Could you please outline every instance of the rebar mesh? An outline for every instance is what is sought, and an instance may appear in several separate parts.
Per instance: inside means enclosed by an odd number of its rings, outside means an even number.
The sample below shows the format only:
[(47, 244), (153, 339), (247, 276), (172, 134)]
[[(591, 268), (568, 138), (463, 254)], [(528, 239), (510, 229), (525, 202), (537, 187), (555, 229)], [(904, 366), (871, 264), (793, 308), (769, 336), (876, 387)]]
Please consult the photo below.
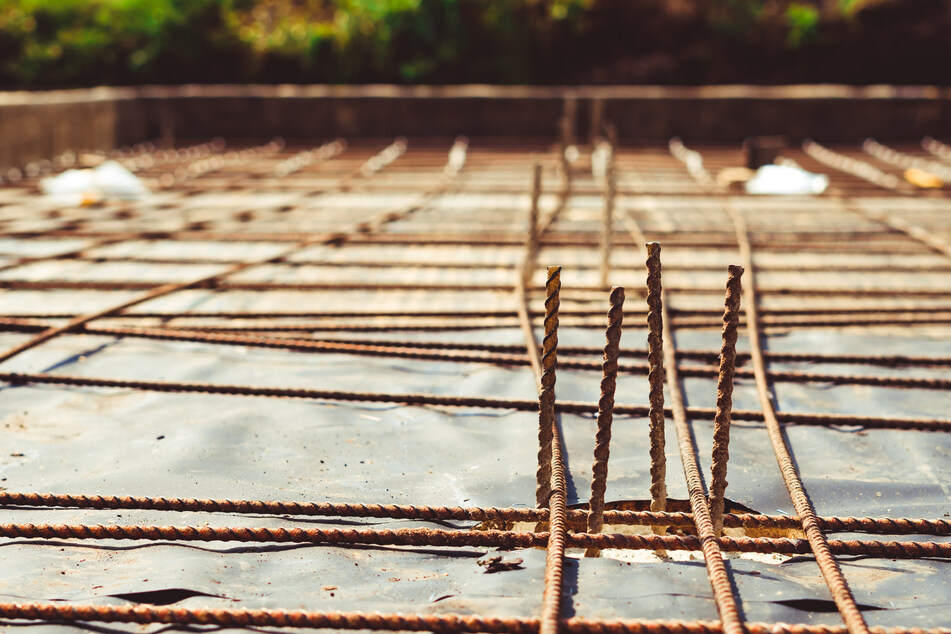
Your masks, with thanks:
[[(951, 557), (948, 514), (926, 518), (829, 516), (816, 512), (808, 495), (812, 464), (788, 428), (898, 430), (907, 435), (941, 433), (951, 426), (939, 402), (951, 383), (951, 354), (942, 354), (951, 320), (949, 205), (945, 190), (917, 190), (898, 178), (906, 167), (949, 159), (935, 140), (894, 152), (874, 143), (841, 154), (810, 143), (787, 156), (810, 171), (830, 171), (831, 193), (812, 197), (752, 197), (716, 185), (717, 170), (741, 163), (739, 150), (595, 146), (570, 157), (561, 146), (539, 147), (527, 141), (435, 143), (400, 139), (378, 143), (334, 141), (310, 150), (274, 142), (234, 151), (215, 141), (173, 151), (141, 146), (112, 154), (158, 192), (144, 202), (62, 208), (35, 194), (36, 174), (0, 189), (0, 286), (5, 294), (0, 379), (10, 385), (306, 399), (322, 407), (347, 402), (528, 412), (540, 410), (537, 508), (395, 504), (385, 500), (318, 502), (178, 498), (156, 479), (153, 497), (77, 491), (59, 494), (1, 491), (3, 539), (59, 540), (224, 541), (446, 548), (548, 549), (544, 601), (537, 612), (509, 615), (473, 607), (471, 615), (316, 611), (40, 603), (0, 603), (0, 619), (38, 621), (84, 621), (432, 631), (725, 632), (862, 632), (875, 614), (855, 599), (837, 558), (944, 559)], [(49, 343), (84, 337), (188, 343), (198, 352), (228, 347), (269, 349), (275, 354), (330, 355), (410, 361), (409, 372), (425, 373), (429, 363), (533, 371), (537, 392), (510, 398), (448, 386), (428, 393), (376, 380), (371, 363), (349, 389), (277, 385), (166, 380), (147, 360), (108, 377), (50, 364)], [(607, 459), (612, 415), (634, 417), (646, 439), (648, 410), (665, 411), (662, 393), (647, 399), (648, 378), (667, 381), (667, 415), (676, 429), (689, 503), (647, 489), (620, 494), (643, 505), (600, 503), (594, 523), (584, 491), (569, 495), (565, 483), (583, 448), (565, 434), (563, 415), (598, 415), (608, 427), (598, 432), (601, 493), (620, 473)], [(690, 550), (705, 561), (717, 611), (638, 620), (588, 612), (573, 618), (563, 579), (566, 551), (583, 567), (602, 552), (639, 551), (675, 567), (691, 564), (670, 554)], [(731, 508), (711, 518), (696, 428), (717, 419), (722, 479), (730, 421), (748, 421), (773, 446), (796, 516)], [(731, 553), (816, 556), (832, 609), (825, 625), (746, 622), (748, 608)], [(571, 383), (572, 374), (600, 375), (602, 348), (587, 341), (606, 328), (620, 338), (619, 312), (608, 318), (610, 285), (627, 290), (616, 393), (603, 382), (601, 396)], [(32, 515), (48, 508), (169, 511), (177, 525), (44, 523)], [(832, 412), (820, 395), (829, 386), (843, 386), (876, 403), (909, 389), (923, 401), (919, 408), (870, 414), (867, 407)], [(177, 520), (197, 512), (279, 518), (277, 525), (188, 525)], [(720, 382), (722, 396), (732, 376), (747, 395), (695, 407), (690, 381)], [(737, 367), (719, 368), (720, 343), (709, 337), (732, 319)], [(664, 246), (663, 276), (655, 271), (656, 296), (645, 284), (645, 242)], [(895, 334), (935, 344), (932, 353), (896, 353), (877, 344)], [(771, 339), (812, 334), (818, 348), (770, 350)], [(641, 457), (640, 469), (664, 480), (664, 444)], [(730, 263), (746, 267), (741, 307), (736, 277), (724, 316), (723, 297)], [(339, 517), (358, 525), (316, 528), (301, 523), (304, 517)], [(820, 407), (787, 412), (785, 386), (800, 400), (816, 397)], [(361, 518), (406, 520), (406, 528), (375, 528)], [(916, 616), (900, 631), (944, 627)], [(647, 355), (647, 325), (656, 337), (665, 354)], [(912, 535), (914, 540), (873, 540), (853, 534)], [(766, 444), (758, 470), (776, 470)], [(620, 570), (613, 583), (637, 584), (637, 577)], [(65, 439), (54, 449), (68, 460), (70, 445)], [(867, 597), (864, 576), (852, 588)], [(417, 526), (418, 521), (441, 521), (443, 527)], [(57, 170), (61, 160), (32, 172)]]

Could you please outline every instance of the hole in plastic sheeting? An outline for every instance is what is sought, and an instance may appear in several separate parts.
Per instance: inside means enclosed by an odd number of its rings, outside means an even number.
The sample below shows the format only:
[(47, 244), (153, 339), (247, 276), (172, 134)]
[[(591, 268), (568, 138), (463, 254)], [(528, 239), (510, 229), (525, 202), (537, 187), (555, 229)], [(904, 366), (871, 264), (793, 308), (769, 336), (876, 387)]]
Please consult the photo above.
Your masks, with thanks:
[[(814, 599), (792, 599), (775, 601), (773, 603), (799, 610), (817, 613), (838, 613), (838, 608), (832, 600)], [(861, 604), (856, 604), (858, 609), (862, 611), (874, 611), (885, 610), (886, 608)]]
[(121, 599), (135, 603), (144, 603), (154, 605), (170, 605), (197, 596), (219, 598), (227, 598), (220, 595), (215, 595), (193, 590), (182, 588), (173, 588), (169, 589), (127, 593), (107, 595), (112, 597)]

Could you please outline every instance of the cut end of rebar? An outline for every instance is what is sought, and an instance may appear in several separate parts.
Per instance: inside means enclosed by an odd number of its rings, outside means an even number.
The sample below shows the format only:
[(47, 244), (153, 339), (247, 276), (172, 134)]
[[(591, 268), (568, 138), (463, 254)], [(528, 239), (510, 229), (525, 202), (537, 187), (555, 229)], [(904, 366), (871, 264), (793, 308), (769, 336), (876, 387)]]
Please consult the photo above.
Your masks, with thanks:
[(625, 299), (625, 291), (624, 287), (615, 286), (611, 288), (610, 297), (609, 302), (614, 306), (616, 306), (623, 303)]

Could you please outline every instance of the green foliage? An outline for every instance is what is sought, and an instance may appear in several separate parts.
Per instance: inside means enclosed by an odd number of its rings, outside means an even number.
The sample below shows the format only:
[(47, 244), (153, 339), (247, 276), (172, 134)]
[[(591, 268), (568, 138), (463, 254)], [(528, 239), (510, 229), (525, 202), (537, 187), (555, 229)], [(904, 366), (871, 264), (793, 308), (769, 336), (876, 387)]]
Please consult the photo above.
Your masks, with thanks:
[[(737, 59), (764, 64), (768, 57), (822, 46), (839, 25), (828, 26), (817, 7), (816, 0), (413, 0), (0, 0), (0, 87), (35, 87), (106, 84), (209, 82), (254, 82), (556, 83), (596, 76), (612, 77), (613, 68), (638, 70), (639, 59), (652, 58), (659, 68), (678, 68), (677, 63), (716, 65), (729, 71)], [(859, 13), (870, 7), (903, 0), (838, 0), (839, 13), (856, 32)]]
[(199, 63), (203, 54), (217, 45), (222, 36), (220, 15), (226, 4), (217, 0), (0, 0), (0, 52), (4, 52), (0, 74), (26, 84), (68, 83), (78, 81), (118, 82), (147, 75), (158, 62)]
[(808, 41), (813, 40), (817, 37), (819, 24), (819, 10), (814, 6), (792, 2), (786, 10), (786, 16), (789, 26), (787, 42), (790, 47), (797, 47)]
[(550, 49), (556, 39), (577, 33), (593, 0), (0, 0), (0, 82), (31, 86), (72, 84), (183, 81), (447, 81), (457, 76), (513, 81), (531, 81), (534, 63)]

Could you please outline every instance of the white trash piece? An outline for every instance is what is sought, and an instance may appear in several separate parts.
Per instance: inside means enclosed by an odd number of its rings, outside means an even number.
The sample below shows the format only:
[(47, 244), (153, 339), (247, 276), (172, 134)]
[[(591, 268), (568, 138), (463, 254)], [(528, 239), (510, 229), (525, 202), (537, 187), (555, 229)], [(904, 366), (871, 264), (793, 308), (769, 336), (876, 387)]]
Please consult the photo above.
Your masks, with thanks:
[(758, 168), (753, 178), (745, 183), (746, 193), (753, 194), (810, 195), (822, 194), (830, 184), (827, 175), (810, 173), (798, 167), (787, 165), (774, 165), (770, 164)]
[(71, 169), (53, 177), (42, 179), (39, 184), (40, 190), (63, 205), (76, 205), (93, 204), (107, 199), (138, 200), (150, 193), (148, 189), (138, 177), (115, 161), (107, 161), (94, 168), (81, 170)]

